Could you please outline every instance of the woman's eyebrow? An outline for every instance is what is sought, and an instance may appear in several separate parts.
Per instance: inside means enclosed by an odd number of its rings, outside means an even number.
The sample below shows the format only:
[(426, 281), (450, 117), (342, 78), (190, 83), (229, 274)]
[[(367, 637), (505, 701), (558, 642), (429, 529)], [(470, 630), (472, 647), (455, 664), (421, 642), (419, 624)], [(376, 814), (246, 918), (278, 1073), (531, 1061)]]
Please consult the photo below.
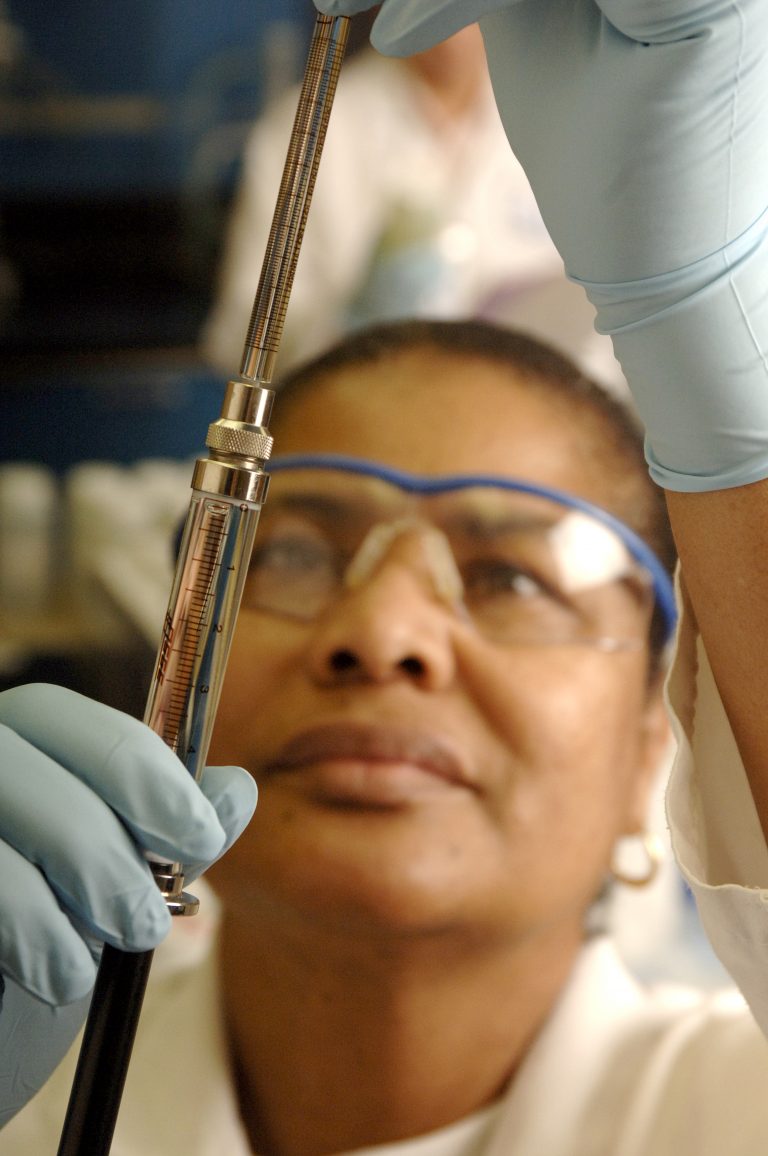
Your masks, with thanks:
[(358, 495), (353, 498), (348, 495), (316, 492), (312, 490), (268, 494), (264, 510), (293, 512), (324, 518), (336, 517), (345, 518), (371, 516), (375, 519), (388, 517), (388, 511), (372, 501)]
[(468, 506), (448, 511), (440, 517), (439, 523), (443, 529), (472, 536), (488, 538), (511, 533), (550, 531), (559, 519), (553, 515), (547, 515), (540, 511), (526, 510), (522, 509), (484, 508)]
[(349, 502), (340, 496), (322, 494), (312, 491), (295, 491), (276, 494), (272, 493), (268, 494), (266, 508), (295, 510), (323, 512), (325, 510), (335, 510), (349, 505)]
[[(492, 538), (503, 534), (548, 531), (558, 522), (559, 515), (503, 502), (466, 499), (444, 504), (431, 498), (402, 494), (403, 506), (413, 505), (424, 516), (447, 531), (477, 538)], [(324, 519), (364, 519), (374, 521), (385, 521), (402, 514), (403, 510), (377, 499), (374, 495), (362, 493), (351, 495), (340, 493), (322, 492), (309, 488), (300, 490), (272, 492), (268, 495), (265, 510), (293, 512)]]

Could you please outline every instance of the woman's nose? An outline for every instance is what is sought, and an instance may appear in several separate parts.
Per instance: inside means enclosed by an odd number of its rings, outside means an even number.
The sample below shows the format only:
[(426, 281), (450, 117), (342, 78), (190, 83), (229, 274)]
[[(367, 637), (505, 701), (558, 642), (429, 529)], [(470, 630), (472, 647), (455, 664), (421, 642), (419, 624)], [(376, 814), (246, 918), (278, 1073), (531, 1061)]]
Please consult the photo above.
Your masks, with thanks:
[(346, 587), (332, 607), (317, 621), (311, 646), (311, 660), (314, 676), (323, 682), (389, 682), (403, 677), (426, 689), (438, 689), (450, 683), (455, 673), (454, 634), (463, 612), (461, 582), (447, 541), (435, 530), (407, 524), (386, 528), (386, 535), (364, 543), (348, 570)]

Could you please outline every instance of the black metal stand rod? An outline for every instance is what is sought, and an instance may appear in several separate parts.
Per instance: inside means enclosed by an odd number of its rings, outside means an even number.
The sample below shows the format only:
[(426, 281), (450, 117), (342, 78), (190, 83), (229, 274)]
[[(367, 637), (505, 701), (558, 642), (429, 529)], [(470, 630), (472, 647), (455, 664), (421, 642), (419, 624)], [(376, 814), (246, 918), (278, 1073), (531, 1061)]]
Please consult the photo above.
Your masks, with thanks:
[[(152, 959), (153, 952), (127, 953), (106, 945), (101, 960), (57, 1156), (105, 1156), (109, 1153)], [(111, 1062), (105, 1065), (102, 1061), (106, 1054)]]

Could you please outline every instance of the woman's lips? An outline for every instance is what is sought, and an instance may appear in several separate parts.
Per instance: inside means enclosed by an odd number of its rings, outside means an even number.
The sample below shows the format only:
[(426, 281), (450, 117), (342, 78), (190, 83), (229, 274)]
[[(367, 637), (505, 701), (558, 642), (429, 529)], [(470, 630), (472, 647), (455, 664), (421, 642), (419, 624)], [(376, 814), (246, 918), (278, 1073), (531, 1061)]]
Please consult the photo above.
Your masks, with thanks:
[(397, 727), (387, 727), (345, 723), (313, 727), (301, 732), (286, 743), (265, 768), (268, 779), (272, 774), (301, 772), (301, 783), (320, 801), (351, 806), (389, 807), (409, 803), (419, 796), (463, 788), (474, 790), (475, 784), (461, 760), (448, 743), (416, 729)]

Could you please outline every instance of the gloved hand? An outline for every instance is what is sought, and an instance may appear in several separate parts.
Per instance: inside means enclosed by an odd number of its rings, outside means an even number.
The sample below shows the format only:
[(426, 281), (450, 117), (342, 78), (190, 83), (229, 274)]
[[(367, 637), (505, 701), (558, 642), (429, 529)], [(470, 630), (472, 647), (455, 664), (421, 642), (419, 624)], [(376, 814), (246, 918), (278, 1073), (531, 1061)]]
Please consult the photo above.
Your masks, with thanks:
[(171, 918), (140, 849), (184, 863), (186, 880), (193, 879), (233, 843), (252, 816), (257, 793), (253, 779), (240, 768), (207, 768), (199, 787), (161, 738), (132, 718), (57, 686), (31, 685), (0, 693), (0, 1068), (0, 1127), (39, 1089), (63, 1057), (84, 1020), (100, 947), (105, 942), (129, 951), (154, 949), (169, 929)]
[[(383, 55), (406, 56), (423, 51), (491, 12), (513, 4), (521, 0), (383, 0), (380, 11), (374, 22), (371, 33), (371, 42)], [(316, 9), (330, 16), (350, 16), (375, 7), (380, 0), (314, 0)]]
[[(598, 329), (610, 333), (647, 429), (651, 474), (666, 488), (687, 491), (724, 488), (768, 477), (768, 3), (757, 0), (385, 0), (370, 37), (380, 51), (401, 56), (420, 51), (479, 17), (497, 101), (510, 143), (527, 172), (546, 223), (571, 278), (583, 284), (598, 313)], [(372, 6), (365, 0), (315, 0), (328, 14), (345, 14)]]

